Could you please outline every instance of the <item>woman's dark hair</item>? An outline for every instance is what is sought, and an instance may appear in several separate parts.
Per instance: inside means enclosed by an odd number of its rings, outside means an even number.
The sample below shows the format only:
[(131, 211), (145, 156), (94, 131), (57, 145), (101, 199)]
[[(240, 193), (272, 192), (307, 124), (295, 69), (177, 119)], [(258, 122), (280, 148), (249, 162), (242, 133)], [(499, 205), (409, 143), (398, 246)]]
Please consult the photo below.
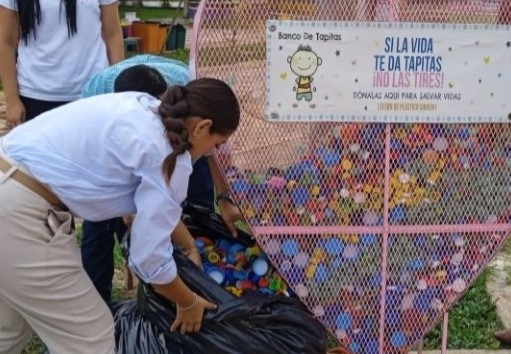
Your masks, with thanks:
[(139, 64), (128, 68), (122, 71), (115, 80), (114, 85), (114, 92), (119, 92), (134, 91), (147, 93), (158, 99), (167, 89), (167, 84), (163, 76), (158, 70), (143, 64)]
[[(18, 15), (19, 16), (20, 32), (22, 41), (26, 44), (31, 34), (35, 38), (37, 38), (37, 27), (41, 21), (41, 9), (39, 0), (16, 0)], [(64, 7), (68, 32), (68, 36), (70, 37), (77, 33), (76, 6), (77, 8), (76, 0), (61, 0), (61, 3)]]
[(211, 78), (201, 78), (190, 82), (185, 86), (175, 86), (169, 87), (162, 97), (162, 102), (158, 110), (165, 128), (167, 138), (174, 151), (163, 161), (162, 170), (168, 184), (175, 167), (177, 156), (192, 148), (185, 123), (187, 117), (196, 116), (211, 120), (210, 133), (225, 134), (232, 134), (237, 128), (240, 121), (240, 109), (238, 101), (234, 93), (227, 84), (219, 80)]

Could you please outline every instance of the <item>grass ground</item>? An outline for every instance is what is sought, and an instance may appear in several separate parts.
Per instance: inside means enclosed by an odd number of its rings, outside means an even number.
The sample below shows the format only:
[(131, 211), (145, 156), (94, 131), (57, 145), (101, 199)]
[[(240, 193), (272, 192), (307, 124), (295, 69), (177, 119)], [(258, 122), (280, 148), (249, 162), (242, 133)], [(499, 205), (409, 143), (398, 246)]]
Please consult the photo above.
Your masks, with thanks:
[(125, 7), (121, 6), (119, 9), (121, 19), (124, 18), (124, 14), (127, 12), (136, 12), (137, 17), (143, 20), (148, 20), (166, 18), (171, 18), (178, 17), (183, 15), (183, 11), (174, 9), (166, 8), (157, 8), (135, 7)]
[[(483, 273), (476, 281), (474, 285), (467, 291), (460, 301), (449, 313), (448, 349), (499, 349), (499, 343), (493, 338), (493, 333), (502, 328), (502, 324), (497, 314), (495, 305), (492, 301), (486, 289), (486, 282), (491, 273), (492, 269), (487, 269)], [(441, 324), (439, 324), (427, 335), (424, 341), (424, 345), (425, 349), (440, 349), (441, 339)]]
[[(502, 322), (498, 317), (496, 311), (496, 307), (487, 291), (485, 286), (489, 276), (491, 275), (492, 269), (488, 267), (455, 307), (449, 312), (449, 326), (448, 349), (499, 349), (499, 344), (493, 337), (493, 333), (502, 328)], [(425, 347), (429, 349), (434, 349), (439, 348), (441, 329), (440, 325), (433, 329), (425, 339)], [(511, 258), (511, 237), (505, 244), (501, 250), (500, 254)], [(507, 269), (509, 275), (507, 281), (511, 285), (511, 269)]]

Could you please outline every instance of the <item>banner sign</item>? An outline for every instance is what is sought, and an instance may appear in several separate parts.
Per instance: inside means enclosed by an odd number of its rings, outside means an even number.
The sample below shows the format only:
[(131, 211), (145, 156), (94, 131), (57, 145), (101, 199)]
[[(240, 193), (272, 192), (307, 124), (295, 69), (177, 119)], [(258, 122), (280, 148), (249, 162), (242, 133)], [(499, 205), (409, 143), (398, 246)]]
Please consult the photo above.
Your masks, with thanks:
[(482, 24), (447, 24), (359, 22), (287, 21), (267, 21), (267, 49), (266, 118), (272, 121), (404, 122), (479, 123), (511, 123), (511, 38), (509, 26)]

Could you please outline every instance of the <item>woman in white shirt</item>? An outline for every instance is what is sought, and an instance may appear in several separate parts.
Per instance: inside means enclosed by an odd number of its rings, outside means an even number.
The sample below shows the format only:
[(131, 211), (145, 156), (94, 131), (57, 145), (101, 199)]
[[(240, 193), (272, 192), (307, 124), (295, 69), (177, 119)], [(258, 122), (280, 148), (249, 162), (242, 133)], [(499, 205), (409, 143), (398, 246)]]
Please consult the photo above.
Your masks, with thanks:
[[(109, 65), (124, 60), (124, 48), (118, 10), (117, 0), (0, 0), (0, 67), (0, 78), (5, 92), (7, 124), (13, 127), (44, 112), (79, 98), (82, 89), (92, 76)], [(15, 53), (17, 48), (18, 53), (17, 64)]]
[(177, 317), (171, 329), (186, 332), (199, 331), (204, 310), (216, 307), (191, 291), (179, 278), (172, 256), (172, 244), (169, 235), (181, 245), (194, 240), (180, 220), (182, 201), (186, 198), (188, 181), (193, 161), (226, 141), (239, 125), (240, 109), (236, 97), (228, 85), (216, 79), (198, 79), (185, 86), (170, 87), (160, 100), (143, 93), (129, 92), (103, 95), (76, 101), (45, 113), (33, 120), (14, 129), (0, 140), (0, 229), (3, 233), (0, 254), (0, 353), (14, 353), (20, 351), (33, 329), (54, 353), (113, 353), (114, 343), (112, 318), (109, 310), (96, 291), (82, 267), (72, 228), (71, 213), (89, 220), (102, 220), (137, 212), (132, 228), (129, 266), (142, 281), (149, 283), (161, 294), (177, 304)]

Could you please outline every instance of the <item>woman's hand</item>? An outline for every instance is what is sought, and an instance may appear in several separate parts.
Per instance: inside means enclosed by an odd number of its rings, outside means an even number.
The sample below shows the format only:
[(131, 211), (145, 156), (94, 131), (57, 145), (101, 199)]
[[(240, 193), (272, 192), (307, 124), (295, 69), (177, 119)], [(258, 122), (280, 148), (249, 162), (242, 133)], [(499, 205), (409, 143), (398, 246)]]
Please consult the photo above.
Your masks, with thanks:
[(13, 128), (21, 124), (25, 121), (26, 115), (26, 110), (22, 102), (19, 99), (13, 102), (6, 102), (6, 118), (9, 128)]
[(205, 309), (206, 310), (213, 310), (217, 308), (217, 305), (209, 302), (205, 299), (201, 297), (194, 293), (194, 301), (190, 304), (186, 304), (183, 306), (179, 304), (176, 304), (177, 311), (176, 312), (176, 318), (169, 329), (174, 332), (176, 329), (180, 329), (181, 334), (192, 332), (197, 332), (200, 330)]
[(209, 302), (192, 291), (182, 280), (178, 275), (176, 278), (169, 283), (165, 284), (152, 284), (155, 291), (166, 298), (170, 301), (176, 303), (176, 318), (169, 329), (172, 331), (179, 329), (182, 334), (194, 331), (198, 331), (201, 327), (203, 315), (205, 310), (213, 310), (218, 307), (214, 304)]
[(243, 221), (244, 219), (238, 207), (230, 201), (225, 199), (222, 199), (217, 202), (219, 208), (220, 214), (227, 227), (233, 236), (237, 238), (237, 230), (235, 224), (236, 221)]

